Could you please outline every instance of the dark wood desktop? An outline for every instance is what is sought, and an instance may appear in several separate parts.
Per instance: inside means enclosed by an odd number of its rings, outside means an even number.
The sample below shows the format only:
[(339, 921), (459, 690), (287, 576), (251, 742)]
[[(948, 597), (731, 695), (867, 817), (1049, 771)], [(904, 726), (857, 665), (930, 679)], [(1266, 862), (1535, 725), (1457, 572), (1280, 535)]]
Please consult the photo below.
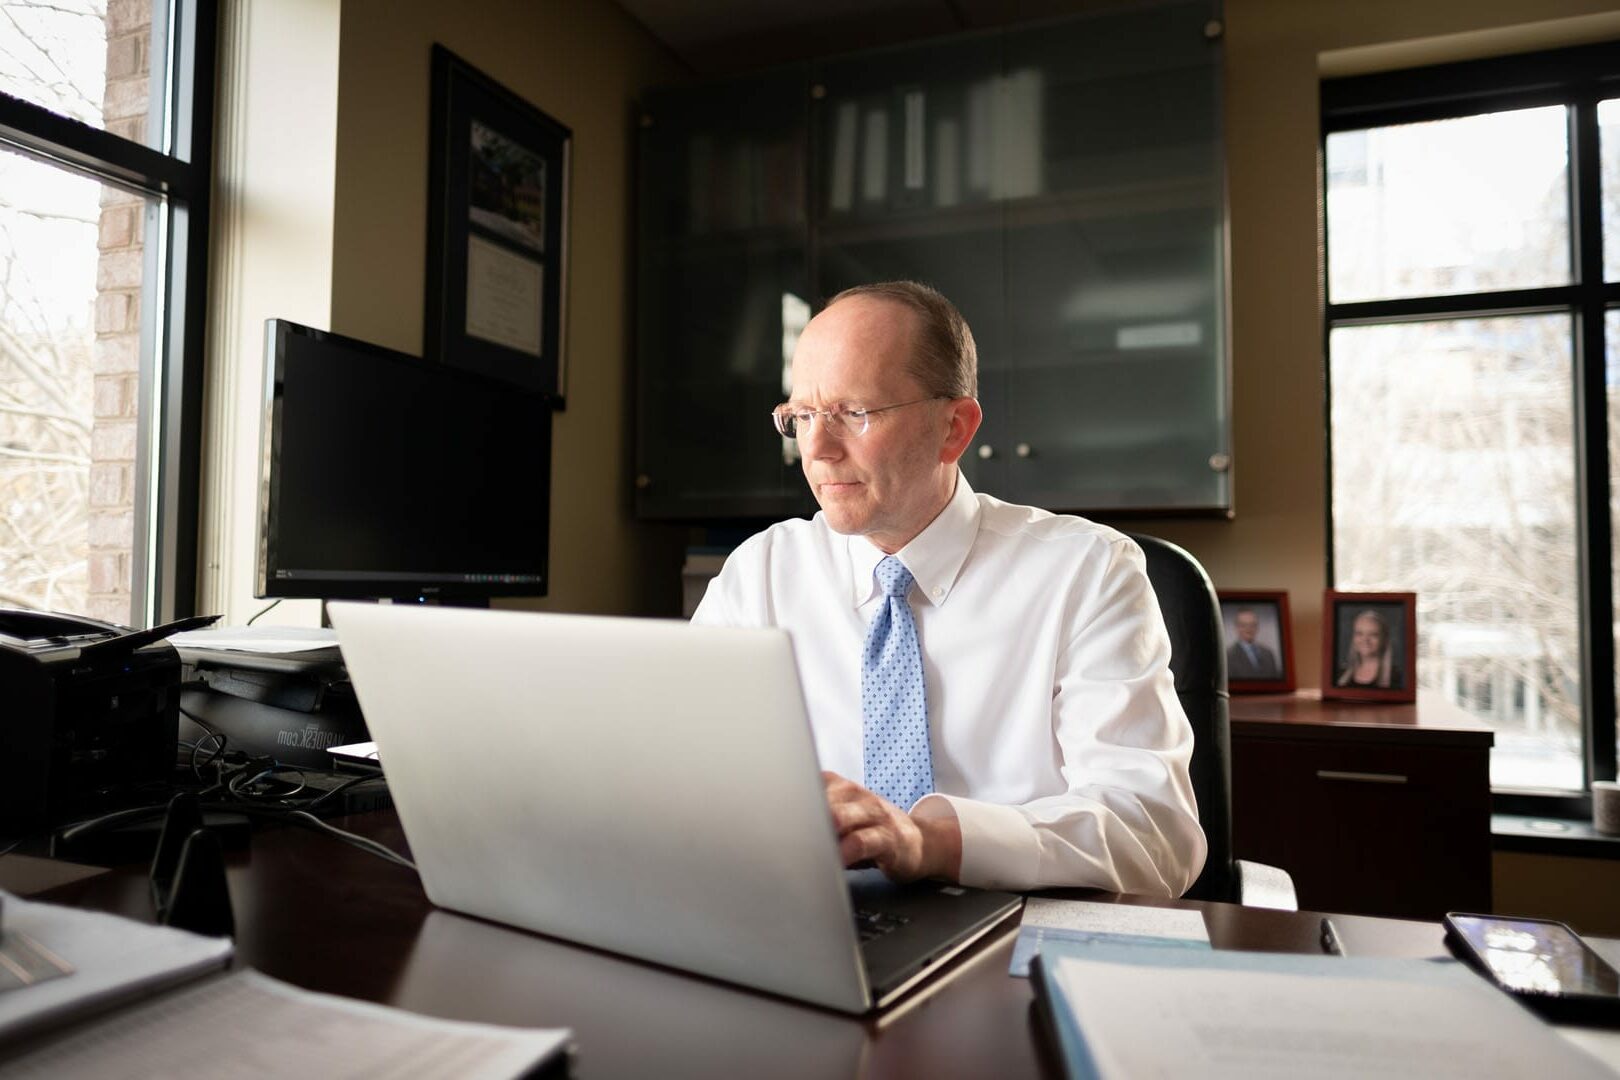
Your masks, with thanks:
[[(578, 1048), (576, 1074), (584, 1077), (703, 1076), (842, 1077), (1035, 1077), (1061, 1074), (1034, 1015), (1028, 982), (1006, 975), (1016, 923), (1005, 924), (925, 987), (875, 1019), (847, 1017), (432, 908), (413, 873), (314, 832), (278, 825), (256, 831), (249, 850), (228, 855), (240, 963), (307, 988), (381, 1002), (436, 1016), (506, 1024), (573, 1028)], [(1202, 909), (1216, 948), (1318, 952), (1320, 916), (1178, 900), (1173, 906)], [(1347, 953), (1367, 955), (1433, 956), (1445, 953), (1438, 924), (1343, 915), (1334, 919)], [(50, 888), (36, 897), (151, 920), (145, 867), (128, 867)], [(392, 811), (336, 819), (333, 823), (405, 851), (404, 836)], [(0, 887), (34, 892), (52, 866), (0, 857)], [(1062, 895), (1130, 903), (1138, 900), (1075, 890)]]

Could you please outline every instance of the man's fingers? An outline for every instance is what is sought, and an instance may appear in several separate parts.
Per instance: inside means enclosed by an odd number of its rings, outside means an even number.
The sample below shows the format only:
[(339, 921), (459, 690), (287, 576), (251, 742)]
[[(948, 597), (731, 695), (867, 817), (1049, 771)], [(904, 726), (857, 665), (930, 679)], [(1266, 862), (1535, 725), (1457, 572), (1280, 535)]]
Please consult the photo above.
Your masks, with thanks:
[(847, 867), (877, 862), (888, 854), (890, 839), (882, 830), (874, 828), (859, 828), (842, 836), (840, 840), (840, 852), (843, 863)]
[(869, 799), (841, 801), (830, 803), (830, 808), (838, 835), (843, 836), (855, 829), (876, 825), (884, 821), (887, 815), (881, 804)]

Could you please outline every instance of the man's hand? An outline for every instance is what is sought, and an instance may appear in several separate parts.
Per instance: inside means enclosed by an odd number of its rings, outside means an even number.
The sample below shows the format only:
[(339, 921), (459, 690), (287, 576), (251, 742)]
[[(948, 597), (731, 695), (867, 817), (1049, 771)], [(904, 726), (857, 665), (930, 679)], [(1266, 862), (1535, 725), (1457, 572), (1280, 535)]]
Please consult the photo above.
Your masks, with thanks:
[(956, 881), (961, 866), (961, 831), (955, 817), (916, 819), (876, 794), (835, 773), (823, 771), (827, 799), (838, 834), (845, 867), (875, 866), (895, 881), (906, 882), (928, 877)]

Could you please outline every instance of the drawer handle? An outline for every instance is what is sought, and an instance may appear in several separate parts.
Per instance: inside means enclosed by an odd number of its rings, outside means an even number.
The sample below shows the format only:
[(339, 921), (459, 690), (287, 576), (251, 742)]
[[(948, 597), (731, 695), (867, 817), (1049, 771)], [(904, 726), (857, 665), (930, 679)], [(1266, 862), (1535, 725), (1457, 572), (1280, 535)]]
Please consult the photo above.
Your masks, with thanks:
[(1319, 779), (1371, 783), (1394, 784), (1404, 784), (1408, 782), (1407, 775), (1348, 771), (1328, 770), (1317, 770), (1316, 774)]

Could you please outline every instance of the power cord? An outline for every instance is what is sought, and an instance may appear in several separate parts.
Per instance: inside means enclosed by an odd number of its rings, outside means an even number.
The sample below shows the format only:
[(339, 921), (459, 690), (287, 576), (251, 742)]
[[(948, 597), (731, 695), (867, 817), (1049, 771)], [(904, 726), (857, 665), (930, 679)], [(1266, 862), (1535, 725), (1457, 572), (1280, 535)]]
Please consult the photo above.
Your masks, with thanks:
[[(224, 751), (224, 736), (212, 731), (192, 747), (192, 767), (200, 781), (203, 769), (214, 768), (213, 780), (198, 793), (201, 809), (284, 821), (328, 834), (377, 857), (415, 871), (414, 863), (379, 842), (333, 826), (310, 813), (334, 797), (361, 784), (385, 779), (380, 776), (357, 776), (313, 797), (296, 798), (309, 784), (302, 771), (267, 757), (251, 757), (238, 751)], [(67, 844), (91, 833), (166, 814), (166, 802), (111, 812), (70, 825), (57, 833), (57, 841)], [(211, 737), (221, 740), (215, 755), (198, 767), (195, 760), (197, 750)], [(287, 772), (299, 777), (295, 787), (278, 777)], [(265, 785), (277, 785), (291, 790), (271, 790)]]
[(278, 598), (251, 617), (246, 621), (245, 625), (250, 626), (259, 618), (273, 609), (281, 603), (283, 598)]

